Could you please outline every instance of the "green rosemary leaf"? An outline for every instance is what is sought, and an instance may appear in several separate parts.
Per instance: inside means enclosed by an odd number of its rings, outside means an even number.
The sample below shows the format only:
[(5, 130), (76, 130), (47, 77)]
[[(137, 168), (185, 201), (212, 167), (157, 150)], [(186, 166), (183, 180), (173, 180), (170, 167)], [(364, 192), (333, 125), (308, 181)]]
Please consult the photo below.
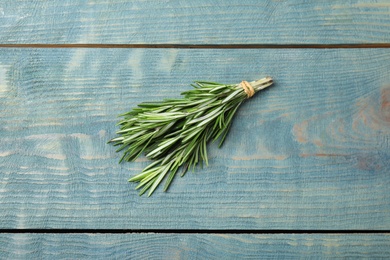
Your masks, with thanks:
[(232, 93), (222, 101), (222, 103), (226, 103), (230, 100), (234, 98), (238, 94), (243, 91), (242, 89), (238, 89)]
[(178, 168), (174, 169), (176, 170), (172, 170), (168, 176), (167, 180), (164, 186), (164, 191), (165, 193), (168, 189), (176, 173)]
[(193, 120), (192, 119), (189, 123), (188, 121), (188, 124), (198, 123), (197, 122), (203, 121), (202, 124), (206, 119), (210, 121), (210, 120), (214, 118), (213, 116), (217, 114), (218, 115), (217, 113), (221, 111), (224, 107), (222, 106), (218, 106), (220, 107), (217, 107), (210, 112), (205, 115), (205, 116), (197, 118)]
[(172, 138), (165, 140), (159, 144), (157, 148), (147, 154), (146, 157), (152, 157), (160, 152), (161, 152), (167, 149), (171, 146), (177, 141), (179, 140), (179, 137), (174, 137), (176, 138)]
[(135, 160), (142, 154), (146, 154), (146, 158), (155, 160), (140, 173), (129, 179), (129, 182), (138, 182), (136, 189), (141, 189), (139, 194), (141, 195), (148, 191), (150, 197), (165, 178), (164, 191), (167, 191), (179, 169), (183, 169), (180, 176), (184, 176), (190, 168), (194, 169), (198, 165), (203, 167), (203, 163), (208, 164), (207, 143), (220, 139), (220, 146), (222, 145), (229, 131), (234, 116), (238, 108), (244, 100), (250, 97), (256, 92), (269, 86), (274, 82), (268, 77), (254, 82), (232, 85), (222, 84), (213, 82), (199, 81), (192, 84), (193, 89), (181, 93), (184, 98), (178, 99), (168, 99), (158, 102), (144, 102), (131, 110), (120, 115), (122, 119), (116, 124), (120, 129), (116, 132), (119, 136), (112, 139), (108, 142), (118, 147), (117, 152), (124, 151), (119, 162)]
[(189, 164), (188, 163), (183, 167), (182, 172), (180, 176), (180, 177), (184, 177), (187, 172), (189, 168)]
[(173, 162), (173, 161), (169, 163), (168, 163), (162, 170), (158, 177), (154, 182), (150, 189), (149, 194), (148, 192), (148, 197), (151, 196), (154, 191), (169, 171)]
[(186, 137), (182, 139), (182, 143), (186, 143), (190, 140), (192, 139), (196, 140), (203, 130), (202, 128), (198, 127), (199, 128), (191, 129), (189, 130), (191, 131), (186, 131), (189, 133)]
[(221, 148), (229, 131), (230, 129), (231, 123), (229, 123), (227, 127), (222, 131), (223, 135), (221, 139), (218, 147)]
[(208, 167), (208, 163), (207, 148), (207, 138), (204, 138), (203, 141), (203, 154), (202, 158), (205, 162)]
[(142, 173), (139, 174), (134, 176), (127, 181), (131, 182), (138, 182), (145, 178), (147, 176), (155, 172), (157, 170), (154, 168), (150, 169), (147, 170), (145, 168)]
[(154, 182), (157, 178), (156, 176), (155, 178), (142, 188), (140, 192), (139, 191), (139, 196), (141, 196), (147, 191), (148, 191), (153, 184)]
[(218, 83), (214, 82), (202, 81), (196, 81), (194, 82), (203, 86), (207, 86), (209, 85), (213, 86), (216, 85), (220, 85), (225, 86), (225, 85)]

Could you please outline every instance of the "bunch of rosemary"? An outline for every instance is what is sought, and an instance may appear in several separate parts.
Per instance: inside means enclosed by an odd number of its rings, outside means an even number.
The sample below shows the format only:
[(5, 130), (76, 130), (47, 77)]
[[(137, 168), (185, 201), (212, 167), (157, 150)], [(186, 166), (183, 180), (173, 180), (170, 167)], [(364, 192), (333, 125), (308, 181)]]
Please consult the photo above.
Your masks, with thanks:
[(141, 189), (140, 196), (149, 190), (148, 197), (152, 194), (165, 177), (166, 179), (164, 190), (165, 192), (168, 188), (179, 169), (182, 168), (181, 177), (185, 174), (189, 168), (195, 168), (195, 166), (204, 162), (208, 166), (207, 151), (207, 142), (219, 139), (221, 147), (229, 130), (233, 117), (241, 103), (258, 91), (272, 85), (273, 81), (270, 76), (250, 83), (244, 81), (239, 84), (229, 85), (217, 83), (199, 81), (192, 85), (194, 89), (181, 93), (185, 96), (180, 99), (167, 99), (160, 102), (148, 102), (142, 103), (130, 111), (121, 115), (123, 119), (118, 123), (120, 130), (116, 133), (120, 136), (109, 141), (120, 146), (117, 152), (125, 151), (120, 161), (133, 161), (143, 153), (150, 159), (155, 160), (140, 173), (128, 180), (132, 182), (138, 182), (136, 189)]

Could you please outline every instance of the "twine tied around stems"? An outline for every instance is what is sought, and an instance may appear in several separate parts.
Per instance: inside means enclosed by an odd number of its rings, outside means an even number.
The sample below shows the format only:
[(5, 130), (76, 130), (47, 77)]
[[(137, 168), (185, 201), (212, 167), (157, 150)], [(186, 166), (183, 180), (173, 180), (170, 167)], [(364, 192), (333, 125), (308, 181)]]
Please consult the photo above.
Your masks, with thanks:
[(248, 82), (244, 80), (240, 83), (240, 85), (244, 90), (247, 95), (247, 98), (251, 98), (255, 93), (255, 91), (251, 84)]

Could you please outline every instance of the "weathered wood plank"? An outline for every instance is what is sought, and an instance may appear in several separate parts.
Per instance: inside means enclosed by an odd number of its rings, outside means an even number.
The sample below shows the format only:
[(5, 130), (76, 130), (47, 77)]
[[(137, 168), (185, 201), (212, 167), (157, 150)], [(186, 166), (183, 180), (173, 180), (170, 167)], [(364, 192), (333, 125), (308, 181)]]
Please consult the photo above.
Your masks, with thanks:
[[(390, 223), (390, 159), (389, 145), (390, 129), (390, 54), (387, 49), (297, 50), (182, 50), (136, 49), (132, 50), (90, 49), (1, 49), (0, 54), (0, 210), (1, 228), (111, 228), (266, 229), (390, 229)], [(117, 114), (125, 111), (142, 101), (178, 96), (179, 92), (189, 89), (188, 84), (194, 80), (207, 80), (237, 83), (243, 79), (252, 80), (266, 75), (274, 76), (276, 84), (246, 103), (239, 112), (223, 149), (209, 148), (210, 166), (175, 180), (169, 193), (162, 193), (160, 188), (151, 198), (139, 197), (127, 180), (148, 164), (145, 160), (118, 165), (119, 154), (105, 141), (114, 136)]]
[(49, 44), (68, 43), (136, 43), (223, 44), (259, 43), (264, 44), (319, 44), (390, 43), (389, 23), (390, 5), (388, 0), (324, 1), (271, 1), (242, 0), (226, 1), (155, 1), (151, 0), (143, 1), (110, 0), (104, 1), (61, 0), (49, 1), (24, 1), (6, 0), (0, 2), (0, 43), (45, 43)]
[(375, 234), (369, 235), (356, 234), (352, 235), (340, 235), (304, 234), (292, 235), (288, 234), (266, 235), (194, 234), (0, 234), (0, 259), (51, 259), (55, 258), (78, 259), (260, 259), (286, 259), (327, 258), (338, 259), (353, 258), (388, 259), (390, 255), (390, 236), (385, 234), (379, 235)]

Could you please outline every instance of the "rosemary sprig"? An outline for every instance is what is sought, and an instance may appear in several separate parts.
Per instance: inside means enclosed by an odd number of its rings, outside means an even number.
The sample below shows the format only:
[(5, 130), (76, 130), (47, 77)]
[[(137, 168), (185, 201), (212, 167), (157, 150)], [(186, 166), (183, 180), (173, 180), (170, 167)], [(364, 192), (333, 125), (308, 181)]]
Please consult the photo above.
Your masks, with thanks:
[(184, 176), (188, 169), (194, 169), (196, 165), (204, 163), (208, 166), (207, 151), (207, 144), (211, 141), (220, 140), (219, 147), (223, 144), (232, 122), (233, 116), (243, 101), (258, 91), (272, 85), (273, 80), (269, 77), (248, 83), (244, 81), (239, 84), (230, 85), (211, 82), (196, 81), (193, 85), (194, 89), (181, 93), (184, 97), (180, 99), (167, 99), (160, 102), (148, 102), (142, 103), (130, 111), (121, 115), (123, 119), (118, 123), (121, 129), (117, 132), (119, 136), (109, 141), (115, 145), (120, 146), (117, 152), (125, 151), (119, 162), (134, 160), (144, 153), (146, 157), (154, 161), (139, 174), (129, 179), (130, 182), (138, 182), (136, 189), (140, 189), (140, 196), (149, 190), (148, 197), (152, 194), (162, 181), (166, 178), (164, 189), (166, 191), (180, 168), (182, 168), (181, 176)]

